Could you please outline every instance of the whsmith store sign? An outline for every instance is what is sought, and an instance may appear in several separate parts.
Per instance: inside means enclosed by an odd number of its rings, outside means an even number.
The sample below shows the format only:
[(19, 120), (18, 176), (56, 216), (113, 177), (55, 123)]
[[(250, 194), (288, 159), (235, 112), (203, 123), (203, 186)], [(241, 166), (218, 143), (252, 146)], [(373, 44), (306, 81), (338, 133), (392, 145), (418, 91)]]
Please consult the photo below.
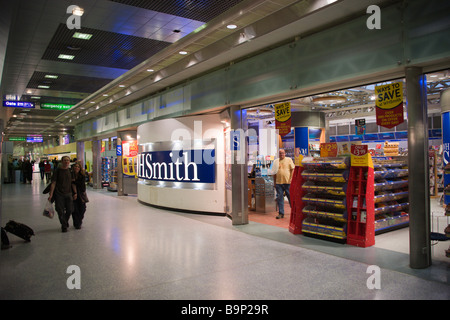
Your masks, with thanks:
[(141, 179), (162, 181), (208, 183), (215, 183), (215, 149), (195, 149), (193, 150), (150, 151), (138, 154), (137, 161), (137, 177)]

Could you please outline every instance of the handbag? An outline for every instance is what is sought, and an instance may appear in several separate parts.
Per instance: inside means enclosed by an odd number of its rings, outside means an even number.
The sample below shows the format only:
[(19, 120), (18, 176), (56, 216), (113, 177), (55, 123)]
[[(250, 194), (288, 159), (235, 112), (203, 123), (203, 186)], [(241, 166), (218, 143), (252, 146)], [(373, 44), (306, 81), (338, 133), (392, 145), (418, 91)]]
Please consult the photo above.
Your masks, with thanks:
[(47, 201), (47, 202), (44, 208), (43, 215), (44, 216), (50, 218), (51, 220), (54, 216), (55, 211), (53, 205), (51, 201)]
[(86, 192), (82, 192), (80, 196), (82, 201), (82, 202), (86, 203), (90, 201), (89, 200)]

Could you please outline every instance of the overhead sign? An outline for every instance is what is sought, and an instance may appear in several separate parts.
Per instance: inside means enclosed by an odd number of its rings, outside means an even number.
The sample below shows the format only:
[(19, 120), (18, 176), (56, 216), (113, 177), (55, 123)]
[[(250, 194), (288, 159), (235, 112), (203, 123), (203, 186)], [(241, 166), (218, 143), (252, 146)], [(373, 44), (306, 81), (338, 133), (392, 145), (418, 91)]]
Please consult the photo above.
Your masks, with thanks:
[(41, 109), (61, 110), (68, 110), (74, 106), (75, 105), (63, 104), (58, 104), (46, 103), (42, 103), (40, 106)]
[(35, 108), (35, 104), (33, 102), (17, 101), (3, 100), (3, 106), (5, 107), (9, 107), (26, 108)]
[(9, 141), (24, 141), (26, 140), (25, 137), (9, 137)]
[(291, 132), (291, 106), (290, 102), (286, 102), (284, 103), (276, 104), (274, 105), (275, 113), (276, 129), (280, 130), (279, 131), (279, 135), (283, 137)]
[(26, 142), (33, 143), (41, 143), (43, 142), (43, 138), (42, 135), (28, 135), (26, 139)]
[(376, 113), (377, 125), (388, 128), (392, 128), (404, 122), (403, 107), (403, 82), (398, 82), (396, 83), (388, 84), (375, 87), (376, 99)]
[(215, 182), (215, 149), (197, 149), (195, 150), (159, 151), (147, 152), (141, 153), (137, 155), (137, 177), (141, 179), (161, 181), (186, 182), (211, 183)]

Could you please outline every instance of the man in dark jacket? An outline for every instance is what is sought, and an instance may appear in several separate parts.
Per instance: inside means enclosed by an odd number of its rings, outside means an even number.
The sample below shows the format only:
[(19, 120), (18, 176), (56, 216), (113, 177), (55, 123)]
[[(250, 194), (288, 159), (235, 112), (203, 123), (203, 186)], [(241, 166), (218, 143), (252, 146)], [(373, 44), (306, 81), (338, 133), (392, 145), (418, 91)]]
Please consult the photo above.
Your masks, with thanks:
[(69, 219), (73, 211), (73, 200), (76, 200), (77, 195), (75, 187), (72, 184), (72, 175), (69, 167), (70, 163), (70, 158), (67, 156), (63, 156), (61, 166), (56, 169), (52, 177), (52, 183), (50, 189), (49, 196), (49, 200), (51, 200), (53, 196), (55, 203), (55, 210), (57, 211), (61, 227), (62, 232), (67, 232), (68, 224)]

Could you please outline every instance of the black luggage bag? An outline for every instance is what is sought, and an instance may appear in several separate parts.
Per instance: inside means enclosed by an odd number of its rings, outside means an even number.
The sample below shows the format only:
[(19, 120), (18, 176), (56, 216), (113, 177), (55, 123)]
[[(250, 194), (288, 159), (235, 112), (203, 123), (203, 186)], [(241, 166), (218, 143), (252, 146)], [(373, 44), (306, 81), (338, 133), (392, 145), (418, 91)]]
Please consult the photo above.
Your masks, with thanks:
[(13, 234), (23, 239), (28, 242), (32, 241), (31, 240), (31, 236), (35, 235), (34, 234), (34, 231), (29, 227), (27, 225), (10, 220), (7, 224), (6, 224), (4, 229), (8, 232)]

